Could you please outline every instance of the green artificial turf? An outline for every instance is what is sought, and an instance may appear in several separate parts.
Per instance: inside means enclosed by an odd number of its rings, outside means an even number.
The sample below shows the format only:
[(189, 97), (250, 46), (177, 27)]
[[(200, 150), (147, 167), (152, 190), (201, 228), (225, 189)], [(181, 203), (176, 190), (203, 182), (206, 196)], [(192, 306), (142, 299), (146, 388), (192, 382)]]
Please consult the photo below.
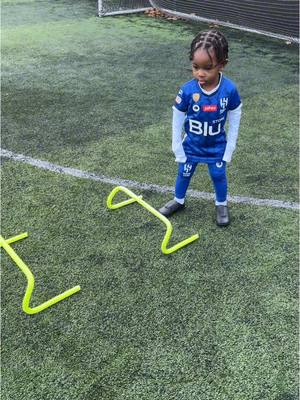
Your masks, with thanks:
[[(37, 281), (30, 305), (34, 306), (78, 284), (82, 287), (79, 293), (34, 316), (22, 313), (21, 304), (25, 288), (25, 278), (5, 253), (2, 258), (2, 388), (3, 399), (124, 399), (258, 399), (296, 399), (297, 337), (297, 221), (294, 211), (232, 205), (233, 224), (226, 230), (214, 226), (213, 203), (191, 199), (188, 209), (172, 219), (174, 233), (171, 240), (173, 244), (199, 231), (200, 240), (169, 256), (162, 255), (159, 247), (166, 228), (154, 217), (136, 204), (114, 211), (106, 209), (105, 202), (111, 186), (39, 170), (7, 160), (3, 166), (3, 184), (6, 188), (2, 214), (3, 236), (7, 238), (28, 230), (29, 237), (12, 245), (17, 253), (31, 269)], [(144, 199), (157, 208), (164, 200), (164, 195), (144, 192)]]
[[(31, 302), (33, 307), (78, 284), (82, 287), (79, 293), (34, 316), (24, 314), (21, 307), (26, 284), (25, 277), (3, 250), (1, 256), (1, 305), (2, 373), (1, 392), (3, 400), (286, 400), (298, 400), (297, 364), (298, 340), (298, 217), (296, 211), (237, 204), (230, 205), (232, 224), (224, 230), (215, 226), (214, 204), (206, 200), (189, 198), (186, 210), (172, 218), (173, 232), (170, 245), (200, 232), (200, 240), (167, 257), (159, 250), (166, 229), (161, 222), (136, 204), (115, 211), (107, 210), (105, 201), (113, 186), (46, 171), (2, 158), (1, 218), (2, 234), (6, 239), (28, 230), (29, 236), (12, 246), (34, 273), (36, 283)], [(96, 1), (4, 0), (2, 6), (2, 148), (36, 158), (114, 178), (129, 179), (144, 183), (173, 186), (177, 168), (171, 150), (171, 108), (179, 86), (191, 77), (188, 55), (190, 41), (196, 33), (208, 25), (150, 18), (143, 15), (96, 18)], [(238, 145), (232, 164), (228, 169), (230, 194), (298, 202), (298, 48), (282, 41), (222, 28), (230, 42), (230, 60), (225, 72), (239, 87), (244, 106)], [(206, 168), (200, 165), (191, 185), (193, 189), (212, 192)], [(134, 190), (157, 209), (169, 199), (170, 195)]]
[[(39, 21), (25, 20), (23, 25), (4, 24), (2, 52), (3, 133), (2, 146), (16, 152), (97, 173), (172, 186), (175, 178), (176, 167), (171, 149), (171, 109), (178, 87), (192, 76), (188, 56), (189, 44), (194, 34), (207, 25), (189, 24), (181, 21), (173, 23), (143, 16), (111, 17), (100, 19), (92, 15), (91, 5), (83, 13), (80, 1), (69, 16), (69, 4), (57, 1), (51, 19), (44, 17), (44, 7), (50, 7), (48, 2), (36, 2), (22, 7), (35, 7), (41, 13)], [(231, 30), (224, 29), (230, 44), (230, 60), (225, 73), (238, 84), (244, 105), (238, 147), (229, 171), (230, 191), (231, 195), (244, 195), (298, 201), (298, 169), (294, 167), (298, 162), (298, 54), (296, 46), (284, 44), (285, 42)], [(211, 185), (204, 169), (193, 184), (197, 190), (211, 191)], [(10, 21), (14, 7), (5, 7), (3, 14), (7, 13)]]

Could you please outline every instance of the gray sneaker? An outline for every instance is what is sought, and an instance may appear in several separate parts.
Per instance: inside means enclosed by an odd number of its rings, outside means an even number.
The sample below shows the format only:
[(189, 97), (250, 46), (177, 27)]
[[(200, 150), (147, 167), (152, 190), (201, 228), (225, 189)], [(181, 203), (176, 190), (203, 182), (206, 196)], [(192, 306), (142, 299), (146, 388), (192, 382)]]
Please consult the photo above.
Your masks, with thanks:
[(225, 226), (229, 225), (230, 221), (229, 215), (228, 206), (220, 205), (218, 206), (216, 206), (216, 222), (218, 226)]
[(175, 201), (176, 200), (172, 200), (167, 203), (161, 208), (160, 207), (159, 212), (163, 215), (167, 217), (170, 216), (176, 212), (185, 208), (185, 204), (181, 204)]

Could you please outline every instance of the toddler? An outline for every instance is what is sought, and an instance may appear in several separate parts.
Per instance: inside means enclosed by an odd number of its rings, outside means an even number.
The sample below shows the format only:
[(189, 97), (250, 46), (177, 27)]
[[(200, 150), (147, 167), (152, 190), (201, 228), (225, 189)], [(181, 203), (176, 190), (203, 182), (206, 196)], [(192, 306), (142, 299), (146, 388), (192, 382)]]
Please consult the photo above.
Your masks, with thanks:
[[(216, 220), (217, 225), (222, 226), (228, 225), (230, 221), (227, 200), (227, 187), (226, 164), (230, 162), (236, 146), (241, 115), (242, 103), (237, 89), (234, 83), (223, 75), (224, 68), (228, 61), (228, 44), (224, 35), (219, 30), (212, 29), (198, 33), (191, 43), (190, 56), (192, 67), (193, 79), (184, 84), (178, 92), (173, 108), (172, 135), (172, 149), (175, 155), (175, 160), (178, 164), (178, 173), (175, 186), (175, 197), (158, 211), (167, 217), (185, 207), (185, 197), (191, 179), (198, 163), (207, 164), (209, 173), (215, 190)], [(226, 136), (225, 123), (227, 119), (229, 124)], [(182, 134), (183, 126), (185, 133), (182, 141)]]

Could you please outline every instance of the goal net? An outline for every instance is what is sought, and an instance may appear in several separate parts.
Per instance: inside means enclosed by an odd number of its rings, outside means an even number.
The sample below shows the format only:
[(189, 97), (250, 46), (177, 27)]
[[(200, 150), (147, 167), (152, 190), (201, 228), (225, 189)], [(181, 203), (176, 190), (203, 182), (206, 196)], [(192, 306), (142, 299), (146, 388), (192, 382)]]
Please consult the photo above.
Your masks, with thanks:
[(130, 13), (142, 12), (147, 10), (151, 8), (152, 6), (148, 0), (98, 0), (98, 16), (112, 15)]
[(203, 21), (267, 35), (291, 41), (299, 42), (299, 0), (191, 0), (99, 0), (99, 15), (110, 15), (115, 13), (119, 13), (143, 11), (149, 7), (156, 8), (167, 14), (193, 20)]

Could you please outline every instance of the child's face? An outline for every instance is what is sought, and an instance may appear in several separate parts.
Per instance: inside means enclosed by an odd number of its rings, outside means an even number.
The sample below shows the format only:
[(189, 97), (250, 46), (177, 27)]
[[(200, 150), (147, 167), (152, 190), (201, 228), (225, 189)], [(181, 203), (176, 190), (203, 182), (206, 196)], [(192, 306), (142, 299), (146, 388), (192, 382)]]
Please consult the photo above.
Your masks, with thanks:
[(195, 51), (192, 61), (192, 69), (193, 75), (198, 81), (203, 89), (207, 90), (211, 90), (218, 85), (219, 79), (219, 72), (224, 69), (225, 63), (218, 64), (216, 59), (215, 52), (209, 49), (209, 55), (207, 51), (203, 49), (199, 49)]

